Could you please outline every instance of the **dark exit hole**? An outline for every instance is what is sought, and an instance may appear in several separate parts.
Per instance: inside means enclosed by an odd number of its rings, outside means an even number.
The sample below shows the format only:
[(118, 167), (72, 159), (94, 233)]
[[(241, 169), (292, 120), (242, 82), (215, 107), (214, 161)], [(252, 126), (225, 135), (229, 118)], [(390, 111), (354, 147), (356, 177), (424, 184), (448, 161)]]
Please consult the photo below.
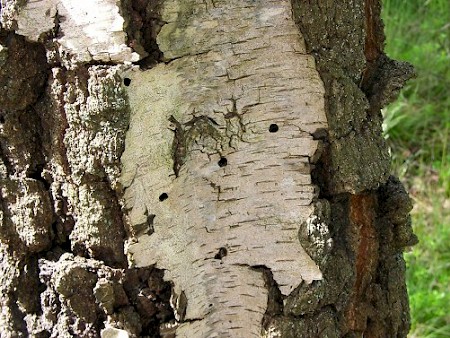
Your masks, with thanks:
[(125, 86), (129, 86), (131, 83), (131, 79), (129, 78), (124, 78), (124, 80), (123, 81)]
[(162, 193), (159, 197), (159, 199), (161, 202), (167, 199), (168, 199), (168, 194), (166, 193)]
[(278, 125), (276, 124), (271, 124), (269, 127), (269, 132), (274, 133), (278, 131), (279, 129)]
[(218, 162), (219, 167), (223, 167), (227, 165), (227, 159), (225, 157), (221, 157), (219, 161)]
[(218, 252), (214, 257), (214, 259), (221, 259), (226, 256), (227, 256), (227, 249), (223, 247), (221, 247)]

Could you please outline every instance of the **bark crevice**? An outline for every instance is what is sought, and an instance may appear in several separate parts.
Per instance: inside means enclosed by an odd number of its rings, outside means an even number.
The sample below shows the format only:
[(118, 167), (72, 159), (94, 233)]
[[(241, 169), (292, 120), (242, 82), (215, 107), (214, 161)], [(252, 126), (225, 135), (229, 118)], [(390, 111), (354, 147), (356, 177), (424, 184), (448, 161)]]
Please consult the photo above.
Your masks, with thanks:
[(137, 64), (144, 70), (154, 67), (158, 63), (164, 60), (163, 54), (158, 45), (156, 39), (161, 29), (167, 22), (163, 21), (161, 15), (162, 0), (121, 0), (122, 5), (121, 8), (124, 14), (126, 21), (124, 26), (127, 33), (127, 45), (135, 50), (141, 55), (145, 55)]

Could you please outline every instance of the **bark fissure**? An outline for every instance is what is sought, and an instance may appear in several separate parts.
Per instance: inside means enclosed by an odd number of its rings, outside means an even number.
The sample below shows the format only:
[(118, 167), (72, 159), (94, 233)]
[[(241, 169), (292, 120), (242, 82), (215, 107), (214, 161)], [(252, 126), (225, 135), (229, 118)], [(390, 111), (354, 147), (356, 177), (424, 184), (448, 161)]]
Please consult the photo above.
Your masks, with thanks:
[(156, 41), (156, 37), (166, 22), (161, 19), (161, 14), (162, 0), (140, 0), (136, 1), (122, 0), (122, 4), (121, 9), (125, 11), (124, 16), (126, 20), (124, 26), (127, 33), (127, 45), (144, 57), (136, 63), (143, 69), (148, 69), (155, 66), (159, 62), (163, 61), (163, 55)]

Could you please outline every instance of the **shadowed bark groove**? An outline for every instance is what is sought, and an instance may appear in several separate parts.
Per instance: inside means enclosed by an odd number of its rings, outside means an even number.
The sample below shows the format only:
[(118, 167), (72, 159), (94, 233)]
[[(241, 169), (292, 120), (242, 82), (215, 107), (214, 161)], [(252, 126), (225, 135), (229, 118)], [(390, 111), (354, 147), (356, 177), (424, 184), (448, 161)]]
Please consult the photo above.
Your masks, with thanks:
[(162, 0), (122, 0), (122, 8), (126, 21), (124, 26), (127, 33), (127, 45), (137, 51), (141, 56), (145, 56), (138, 63), (142, 69), (147, 69), (154, 66), (163, 59), (163, 55), (156, 41), (157, 36), (165, 22), (161, 20), (161, 12)]

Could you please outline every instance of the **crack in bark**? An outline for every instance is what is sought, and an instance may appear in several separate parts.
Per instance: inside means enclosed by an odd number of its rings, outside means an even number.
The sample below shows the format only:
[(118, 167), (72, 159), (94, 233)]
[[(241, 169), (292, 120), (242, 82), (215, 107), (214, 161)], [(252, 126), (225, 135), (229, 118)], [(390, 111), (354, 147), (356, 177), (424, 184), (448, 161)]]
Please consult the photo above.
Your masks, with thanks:
[(163, 62), (163, 54), (156, 41), (156, 37), (166, 22), (161, 19), (161, 8), (164, 2), (160, 0), (121, 0), (121, 8), (124, 12), (124, 16), (126, 20), (125, 29), (127, 36), (127, 45), (135, 50), (141, 55), (148, 54), (137, 63), (142, 70), (153, 68), (157, 63)]
[(175, 174), (175, 178), (179, 176), (179, 171), (185, 160), (186, 154), (187, 153), (186, 148), (186, 138), (184, 133), (184, 129), (179, 121), (172, 115), (168, 120), (175, 125), (174, 131), (174, 136), (172, 145), (173, 159), (173, 170)]
[[(174, 131), (174, 136), (172, 144), (173, 170), (175, 174), (175, 177), (178, 177), (181, 168), (186, 160), (187, 154), (191, 151), (194, 144), (201, 145), (199, 141), (206, 138), (210, 137), (216, 142), (216, 146), (213, 151), (221, 154), (223, 151), (221, 144), (222, 136), (218, 129), (219, 125), (213, 118), (203, 115), (199, 116), (195, 116), (190, 120), (182, 124), (172, 115), (168, 119), (174, 126), (173, 133)], [(202, 146), (202, 152), (209, 147)]]

